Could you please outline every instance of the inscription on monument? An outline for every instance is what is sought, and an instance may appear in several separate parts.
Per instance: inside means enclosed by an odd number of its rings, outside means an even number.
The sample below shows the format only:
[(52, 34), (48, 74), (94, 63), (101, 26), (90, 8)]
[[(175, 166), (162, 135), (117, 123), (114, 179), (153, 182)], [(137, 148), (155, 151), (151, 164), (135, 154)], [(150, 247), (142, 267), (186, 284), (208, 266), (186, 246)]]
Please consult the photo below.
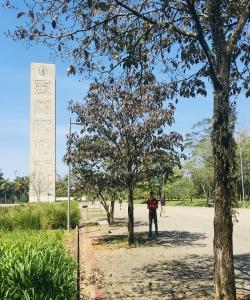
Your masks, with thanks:
[(49, 113), (49, 99), (37, 99), (37, 100), (34, 106), (34, 113), (37, 114), (43, 114), (48, 115)]
[(44, 201), (55, 201), (55, 169), (56, 171), (55, 162), (55, 65), (51, 64), (46, 64), (32, 63), (31, 66), (31, 144), (30, 167), (30, 202)]
[(44, 65), (39, 65), (38, 69), (37, 70), (39, 74), (39, 75), (43, 76), (47, 75), (48, 71), (48, 70), (47, 66), (43, 64)]
[(52, 125), (52, 121), (50, 120), (34, 120), (34, 134), (37, 136), (47, 136), (52, 129), (53, 129)]
[(50, 153), (50, 145), (48, 140), (44, 139), (39, 139), (41, 140), (36, 140), (35, 143), (35, 148), (34, 146), (35, 150), (35, 155), (39, 155), (41, 157), (48, 156)]
[(35, 95), (46, 95), (50, 94), (50, 89), (51, 91), (50, 86), (51, 82), (47, 80), (36, 80), (34, 81)]

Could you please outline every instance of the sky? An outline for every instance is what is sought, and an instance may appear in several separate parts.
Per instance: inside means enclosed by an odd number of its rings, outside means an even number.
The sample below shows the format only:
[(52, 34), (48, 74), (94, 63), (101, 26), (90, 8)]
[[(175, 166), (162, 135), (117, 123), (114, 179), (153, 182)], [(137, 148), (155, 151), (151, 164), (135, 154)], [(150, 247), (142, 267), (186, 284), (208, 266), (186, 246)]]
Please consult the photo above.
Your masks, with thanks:
[[(51, 63), (56, 63), (56, 158), (56, 173), (64, 176), (67, 172), (67, 166), (63, 163), (62, 158), (66, 150), (66, 137), (70, 115), (67, 109), (69, 100), (81, 101), (81, 100), (88, 90), (89, 80), (85, 78), (80, 78), (77, 76), (67, 76), (67, 68), (69, 63), (64, 63), (59, 60), (54, 61), (51, 57), (49, 49), (43, 46), (34, 46), (29, 49), (23, 41), (15, 42), (3, 34), (9, 29), (14, 27), (16, 20), (16, 12), (11, 13), (0, 8), (0, 48), (1, 52), (0, 59), (0, 152), (0, 169), (3, 173), (5, 178), (13, 179), (17, 176), (24, 176), (29, 175), (29, 159), (30, 131), (29, 127), (30, 117), (30, 65), (32, 62)], [(212, 96), (210, 92), (207, 98), (185, 99), (180, 99), (176, 106), (175, 123), (172, 129), (178, 131), (184, 135), (191, 131), (192, 126), (204, 118), (211, 118), (212, 114)], [(237, 100), (238, 128), (250, 128), (250, 101), (242, 97)], [(72, 128), (74, 132), (78, 128)]]

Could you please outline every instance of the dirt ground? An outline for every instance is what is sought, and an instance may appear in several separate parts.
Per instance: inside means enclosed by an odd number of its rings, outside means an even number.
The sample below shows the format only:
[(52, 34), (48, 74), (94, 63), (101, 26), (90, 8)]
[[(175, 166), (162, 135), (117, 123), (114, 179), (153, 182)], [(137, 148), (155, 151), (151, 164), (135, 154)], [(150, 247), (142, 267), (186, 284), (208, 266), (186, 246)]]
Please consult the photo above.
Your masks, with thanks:
[[(126, 248), (125, 243), (128, 228), (124, 225), (111, 228), (109, 234), (106, 229), (100, 231), (96, 228), (88, 231), (89, 238), (94, 241), (97, 237), (120, 242), (120, 247), (111, 246), (109, 250), (105, 247), (94, 247), (94, 253), (98, 270), (102, 275), (102, 285), (108, 299), (138, 299), (142, 300), (175, 299), (212, 299), (213, 285), (213, 252), (212, 247), (213, 241), (213, 208), (189, 207), (166, 207), (166, 217), (158, 217), (159, 229), (159, 237), (153, 237), (152, 241), (147, 240), (148, 227), (147, 222), (147, 210), (145, 205), (135, 205), (135, 229), (136, 237), (142, 242), (140, 246), (133, 248)], [(240, 209), (237, 217), (238, 221), (234, 227), (234, 247), (237, 290), (239, 295), (246, 295), (241, 299), (250, 299), (250, 210)], [(117, 205), (115, 212), (116, 219), (122, 222), (127, 219), (127, 210), (124, 203), (121, 211)]]

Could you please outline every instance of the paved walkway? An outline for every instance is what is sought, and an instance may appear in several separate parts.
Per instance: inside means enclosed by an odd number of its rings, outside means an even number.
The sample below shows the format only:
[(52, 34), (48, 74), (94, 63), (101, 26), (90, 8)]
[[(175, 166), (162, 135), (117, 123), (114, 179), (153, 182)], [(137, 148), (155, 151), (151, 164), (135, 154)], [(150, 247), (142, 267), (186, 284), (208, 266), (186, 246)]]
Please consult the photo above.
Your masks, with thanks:
[[(105, 274), (102, 280), (107, 299), (138, 299), (142, 300), (177, 299), (212, 299), (211, 295), (213, 290), (213, 253), (212, 249), (213, 231), (213, 208), (181, 207), (167, 207), (165, 218), (158, 217), (159, 225), (159, 237), (154, 239), (143, 246), (129, 249), (123, 248), (110, 250), (104, 249), (95, 250), (96, 265), (101, 273)], [(237, 217), (239, 222), (234, 225), (234, 240), (235, 268), (237, 279), (237, 289), (240, 294), (250, 294), (250, 211), (241, 209)], [(147, 210), (145, 205), (135, 205), (135, 228), (136, 236), (145, 242), (148, 229), (147, 222)], [(112, 233), (106, 234), (106, 238), (120, 240), (125, 239), (127, 234), (126, 226), (111, 229)], [(124, 203), (121, 211), (117, 206), (115, 213), (116, 219), (123, 221), (127, 219), (127, 210)], [(97, 232), (89, 232), (89, 238), (95, 238)]]

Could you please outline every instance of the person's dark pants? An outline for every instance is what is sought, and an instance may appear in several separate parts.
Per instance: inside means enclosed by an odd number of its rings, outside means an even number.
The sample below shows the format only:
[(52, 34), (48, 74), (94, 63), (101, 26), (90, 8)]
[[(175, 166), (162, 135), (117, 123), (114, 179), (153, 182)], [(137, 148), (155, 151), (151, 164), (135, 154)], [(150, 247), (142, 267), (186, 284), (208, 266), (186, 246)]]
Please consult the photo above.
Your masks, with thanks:
[(149, 235), (151, 238), (152, 234), (152, 222), (154, 221), (155, 228), (155, 232), (158, 236), (158, 228), (157, 217), (157, 213), (149, 213)]

